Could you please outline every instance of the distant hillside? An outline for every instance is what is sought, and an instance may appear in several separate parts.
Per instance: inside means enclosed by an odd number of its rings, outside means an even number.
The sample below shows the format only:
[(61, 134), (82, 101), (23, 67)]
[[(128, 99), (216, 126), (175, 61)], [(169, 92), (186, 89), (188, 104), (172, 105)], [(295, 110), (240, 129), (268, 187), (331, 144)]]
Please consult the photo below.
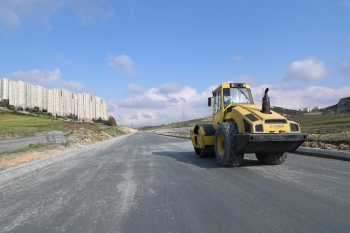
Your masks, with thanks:
[[(316, 111), (321, 112), (323, 113), (321, 114), (339, 114), (350, 113), (350, 97), (345, 97), (347, 98), (341, 98), (337, 104), (318, 110)], [(284, 115), (293, 115), (306, 114), (306, 112), (299, 111), (295, 110), (278, 107), (271, 107), (271, 110)]]
[(207, 123), (211, 122), (211, 118), (199, 118), (201, 119), (196, 119), (180, 122), (172, 123), (167, 125), (149, 126), (141, 127), (137, 129), (147, 131), (147, 130), (164, 129), (174, 128), (189, 127), (194, 127), (196, 124), (200, 124)]
[(325, 109), (322, 109), (323, 114), (335, 114), (349, 113), (350, 111), (350, 97), (345, 97), (347, 98), (341, 98), (338, 103), (338, 104), (324, 108)]
[(271, 107), (271, 111), (272, 110), (280, 114), (294, 115), (301, 114), (303, 113), (300, 111), (289, 109), (278, 107), (273, 107), (275, 106)]

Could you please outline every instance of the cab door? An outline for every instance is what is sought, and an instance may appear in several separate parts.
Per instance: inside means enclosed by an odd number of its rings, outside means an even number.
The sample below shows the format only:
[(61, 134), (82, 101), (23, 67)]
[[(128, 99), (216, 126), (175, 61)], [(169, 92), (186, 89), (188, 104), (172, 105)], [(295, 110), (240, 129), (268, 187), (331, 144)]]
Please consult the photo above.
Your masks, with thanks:
[(217, 92), (213, 93), (213, 98), (214, 102), (213, 107), (213, 119), (212, 117), (213, 126), (216, 130), (221, 121), (222, 122), (223, 107), (222, 100), (222, 92), (220, 88)]

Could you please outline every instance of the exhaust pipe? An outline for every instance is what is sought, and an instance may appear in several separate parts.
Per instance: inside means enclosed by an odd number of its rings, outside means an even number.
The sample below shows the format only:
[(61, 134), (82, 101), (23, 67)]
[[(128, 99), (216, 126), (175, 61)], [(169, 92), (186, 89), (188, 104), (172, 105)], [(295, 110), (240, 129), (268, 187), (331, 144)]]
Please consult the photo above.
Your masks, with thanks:
[(270, 100), (268, 96), (268, 92), (269, 88), (266, 88), (265, 90), (265, 94), (262, 100), (262, 111), (260, 112), (267, 114), (271, 114), (270, 109)]

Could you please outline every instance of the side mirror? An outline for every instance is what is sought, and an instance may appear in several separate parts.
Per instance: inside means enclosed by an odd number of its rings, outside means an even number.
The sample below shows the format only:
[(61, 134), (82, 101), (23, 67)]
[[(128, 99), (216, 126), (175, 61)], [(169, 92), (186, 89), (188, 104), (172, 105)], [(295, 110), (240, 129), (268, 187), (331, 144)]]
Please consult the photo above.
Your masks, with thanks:
[(208, 106), (211, 106), (211, 103), (212, 97), (209, 97), (208, 100)]

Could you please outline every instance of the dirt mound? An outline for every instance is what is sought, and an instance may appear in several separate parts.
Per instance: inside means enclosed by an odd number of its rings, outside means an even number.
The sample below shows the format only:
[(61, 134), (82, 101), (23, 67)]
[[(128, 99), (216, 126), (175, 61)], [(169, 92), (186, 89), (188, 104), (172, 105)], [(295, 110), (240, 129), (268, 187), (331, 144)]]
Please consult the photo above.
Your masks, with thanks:
[(350, 150), (350, 131), (343, 131), (345, 132), (337, 133), (317, 134), (309, 134), (308, 136), (308, 140), (302, 144), (303, 147), (318, 148), (322, 149), (339, 150)]
[(307, 141), (302, 144), (302, 147), (317, 148), (321, 149), (338, 150), (350, 150), (350, 143), (345, 141), (346, 142), (329, 142), (311, 141)]
[(134, 133), (138, 131), (138, 130), (131, 128), (121, 125), (118, 125), (118, 126), (125, 134)]

